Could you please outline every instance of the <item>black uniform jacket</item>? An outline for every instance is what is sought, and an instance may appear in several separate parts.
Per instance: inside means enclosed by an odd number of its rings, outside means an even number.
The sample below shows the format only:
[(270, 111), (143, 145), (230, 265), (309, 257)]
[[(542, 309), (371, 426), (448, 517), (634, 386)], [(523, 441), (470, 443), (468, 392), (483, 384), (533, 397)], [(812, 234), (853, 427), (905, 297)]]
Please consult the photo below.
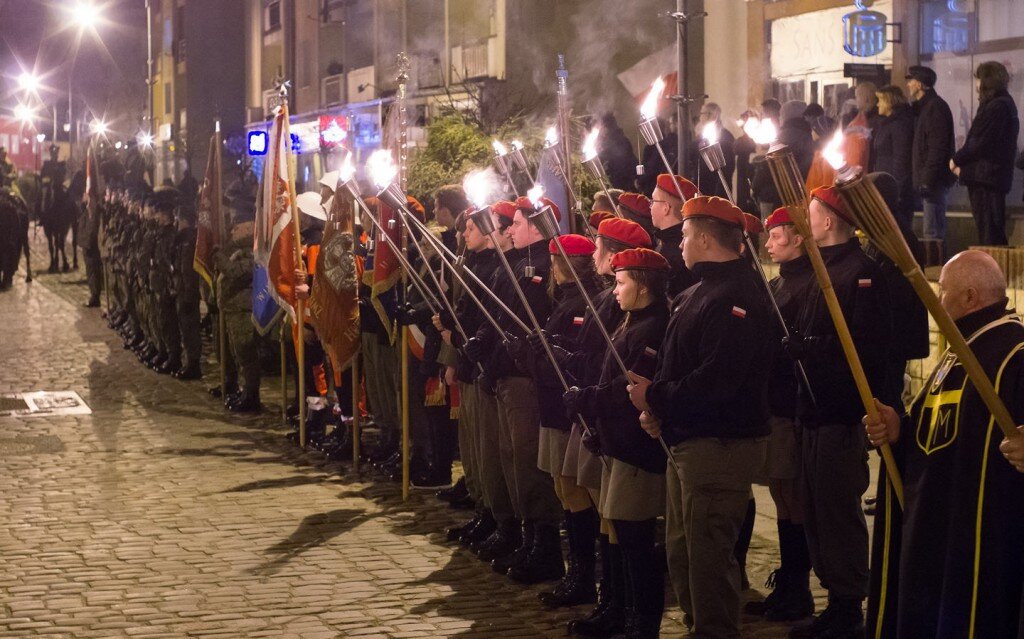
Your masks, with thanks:
[[(551, 312), (552, 302), (547, 291), (547, 282), (550, 272), (550, 259), (547, 240), (540, 240), (529, 246), (506, 253), (514, 274), (527, 299), (538, 321), (543, 326)], [(494, 380), (510, 376), (528, 376), (528, 372), (520, 368), (502, 345), (502, 338), (489, 323), (483, 323), (475, 336), (482, 341), (485, 349), (490, 355), (485, 365), (485, 370), (490, 378)], [(505, 269), (501, 267), (496, 270), (492, 289), (508, 308), (529, 327), (531, 322)], [(508, 334), (519, 337), (525, 337), (522, 329), (501, 310), (495, 318)], [(527, 267), (533, 267), (532, 276), (527, 273)]]
[[(607, 350), (607, 344), (601, 334), (595, 318), (588, 312), (584, 318), (583, 324), (576, 336), (575, 342), (566, 346), (567, 350), (556, 350), (556, 355), (560, 355), (559, 362), (571, 383), (580, 387), (596, 384), (599, 378), (602, 362)], [(606, 287), (591, 296), (602, 324), (610, 335), (625, 316), (615, 299), (612, 287)]]
[[(571, 428), (571, 422), (564, 410), (562, 400), (564, 389), (547, 357), (528, 351), (529, 362), (528, 366), (537, 386), (542, 427), (551, 428), (567, 431)], [(575, 282), (570, 282), (557, 286), (555, 304), (545, 326), (545, 330), (554, 344), (570, 344), (574, 343), (584, 323), (587, 312), (586, 304)], [(591, 297), (599, 290), (600, 282), (593, 278), (583, 280), (585, 289)], [(565, 374), (565, 369), (561, 360), (558, 367)]]
[[(663, 473), (666, 468), (666, 457), (659, 444), (642, 429), (639, 422), (639, 413), (631, 403), (626, 389), (627, 381), (610, 351), (602, 363), (599, 384), (582, 388), (579, 403), (586, 418), (591, 418), (598, 432), (602, 448), (607, 455), (652, 473)], [(629, 370), (648, 378), (653, 376), (669, 316), (667, 301), (661, 298), (642, 310), (629, 312), (612, 337), (615, 348)]]
[[(876, 263), (865, 254), (855, 237), (844, 243), (820, 249), (835, 292), (871, 389), (883, 389), (886, 385), (887, 359), (890, 355), (893, 336), (891, 303), (885, 279)], [(823, 295), (820, 288), (811, 288), (809, 297), (802, 304), (796, 323), (797, 332), (808, 340), (807, 356), (802, 360), (811, 383), (816, 403), (812, 403), (805, 392), (798, 392), (798, 416), (803, 426), (812, 428), (825, 424), (859, 424), (864, 409)]]
[[(1022, 637), (1021, 602), (1024, 583), (1024, 474), (1017, 472), (997, 449), (1003, 436), (959, 362), (944, 368), (940, 361), (902, 421), (899, 440), (891, 447), (904, 481), (905, 507), (902, 513), (893, 498), (880, 499), (872, 555), (872, 584), (868, 610), (868, 635), (907, 639), (922, 637), (942, 639)], [(955, 322), (966, 338), (995, 321), (1006, 321), (984, 331), (970, 345), (1017, 425), (1024, 422), (1024, 326), (1006, 317), (1005, 300), (965, 316)]]
[[(774, 298), (790, 331), (794, 329), (797, 316), (803, 301), (809, 298), (812, 290), (818, 286), (809, 258), (805, 254), (797, 258), (779, 265), (779, 275), (771, 280), (770, 285)], [(768, 382), (768, 402), (770, 414), (777, 417), (796, 418), (797, 391), (799, 382), (798, 373), (792, 359), (779, 349), (775, 354)], [(776, 321), (774, 334), (781, 339), (782, 332)]]
[[(495, 249), (485, 249), (476, 253), (468, 253), (463, 266), (475, 275), (485, 284), (492, 282), (496, 271), (502, 268)], [(454, 307), (456, 316), (466, 332), (467, 336), (474, 336), (482, 325), (489, 322), (471, 296), (463, 290)], [(476, 366), (459, 351), (456, 368), (458, 380), (473, 381), (478, 373)], [(492, 310), (494, 304), (467, 275), (460, 273), (478, 299), (487, 306), (489, 314), (496, 315)], [(453, 344), (458, 343), (461, 337), (453, 330), (452, 334)]]
[(682, 238), (682, 222), (666, 229), (657, 230), (655, 234), (657, 252), (661, 254), (668, 262), (671, 268), (671, 273), (668, 283), (668, 295), (671, 300), (691, 286), (697, 281), (697, 277), (686, 267), (682, 257), (680, 246)]
[(658, 358), (656, 373), (646, 395), (654, 417), (661, 420), (664, 439), (670, 446), (692, 438), (747, 438), (764, 436), (768, 433), (765, 383), (775, 349), (775, 343), (764, 336), (773, 334), (772, 320), (763, 288), (756, 280), (747, 259), (739, 258), (726, 262), (700, 262), (692, 269), (699, 281), (674, 299), (672, 314)]

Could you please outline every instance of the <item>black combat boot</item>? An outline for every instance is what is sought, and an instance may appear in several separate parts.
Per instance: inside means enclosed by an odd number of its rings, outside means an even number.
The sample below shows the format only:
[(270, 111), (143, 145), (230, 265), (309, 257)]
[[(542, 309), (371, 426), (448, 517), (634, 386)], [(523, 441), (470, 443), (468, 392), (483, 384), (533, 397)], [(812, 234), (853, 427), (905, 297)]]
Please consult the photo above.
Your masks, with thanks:
[(498, 524), (496, 529), (485, 541), (470, 545), (470, 550), (476, 554), (480, 560), (488, 563), (511, 554), (521, 545), (521, 527), (518, 521), (510, 518), (507, 522)]
[(594, 542), (598, 534), (599, 518), (593, 507), (576, 513), (566, 511), (566, 528), (569, 545), (568, 567), (564, 577), (553, 590), (539, 593), (538, 597), (543, 605), (552, 609), (596, 602), (595, 568), (596, 558), (594, 548)]
[(483, 515), (483, 512), (477, 512), (473, 518), (460, 525), (456, 525), (446, 528), (446, 540), (450, 542), (455, 542), (460, 541), (463, 535), (475, 527), (479, 524)]
[(660, 559), (655, 548), (656, 518), (642, 521), (628, 521), (614, 520), (614, 525), (623, 559), (626, 613), (625, 635), (627, 639), (658, 639), (664, 608), (664, 588), (663, 563)]
[(450, 503), (468, 496), (468, 490), (466, 486), (466, 480), (464, 476), (459, 478), (457, 482), (451, 486), (440, 489), (434, 494), (440, 500)]
[(534, 540), (535, 528), (533, 522), (523, 522), (519, 546), (511, 553), (505, 556), (497, 558), (491, 563), (492, 569), (499, 574), (507, 574), (512, 567), (520, 564), (526, 561), (532, 548)]
[(792, 629), (789, 635), (790, 639), (861, 639), (864, 634), (864, 619), (860, 600), (830, 596), (828, 606), (821, 614), (808, 624), (796, 626)]
[(474, 543), (480, 542), (488, 538), (497, 528), (497, 523), (488, 509), (482, 509), (477, 518), (475, 525), (465, 530), (459, 538), (460, 544), (466, 547), (470, 547)]
[(568, 623), (568, 633), (589, 637), (611, 637), (624, 631), (625, 615), (624, 606), (625, 586), (622, 556), (617, 544), (609, 544), (607, 536), (602, 535), (601, 540), (602, 566), (602, 574), (598, 596), (598, 603), (587, 618), (572, 620)]
[(261, 405), (258, 390), (252, 391), (246, 388), (241, 390), (238, 394), (232, 397), (234, 401), (230, 399), (225, 403), (229, 411), (243, 413), (251, 413), (261, 411)]
[(510, 566), (507, 576), (514, 581), (525, 584), (534, 584), (559, 579), (565, 575), (565, 566), (563, 560), (559, 527), (548, 524), (535, 524), (534, 539), (532, 547), (525, 561), (517, 565)]
[(202, 373), (199, 363), (195, 362), (183, 367), (180, 367), (171, 374), (177, 379), (185, 381), (202, 379)]
[(316, 449), (326, 436), (326, 428), (330, 413), (330, 409), (322, 408), (323, 409), (310, 410), (306, 418), (306, 439), (307, 445)]

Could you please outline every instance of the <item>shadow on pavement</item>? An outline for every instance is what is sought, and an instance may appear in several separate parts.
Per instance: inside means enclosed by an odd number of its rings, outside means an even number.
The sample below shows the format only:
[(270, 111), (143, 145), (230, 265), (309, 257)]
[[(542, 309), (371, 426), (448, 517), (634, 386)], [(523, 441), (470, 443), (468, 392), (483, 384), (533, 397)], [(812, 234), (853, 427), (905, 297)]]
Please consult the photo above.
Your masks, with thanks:
[(293, 559), (308, 551), (323, 545), (335, 537), (351, 530), (357, 526), (373, 518), (364, 511), (355, 509), (341, 509), (332, 511), (310, 515), (304, 518), (293, 533), (287, 538), (273, 545), (264, 552), (268, 555), (278, 556), (250, 570), (253, 575), (268, 576), (275, 574)]

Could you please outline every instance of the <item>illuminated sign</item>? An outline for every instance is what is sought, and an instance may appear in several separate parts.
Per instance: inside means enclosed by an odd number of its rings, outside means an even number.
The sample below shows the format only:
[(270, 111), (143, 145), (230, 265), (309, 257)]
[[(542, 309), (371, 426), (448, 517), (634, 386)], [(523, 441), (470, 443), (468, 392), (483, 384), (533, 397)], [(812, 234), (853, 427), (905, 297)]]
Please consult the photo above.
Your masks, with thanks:
[(884, 13), (867, 9), (874, 1), (858, 0), (855, 3), (859, 10), (843, 16), (843, 46), (845, 51), (851, 55), (858, 57), (870, 57), (877, 56), (885, 50), (887, 41), (886, 34), (887, 17)]
[(320, 140), (320, 146), (324, 149), (331, 149), (336, 148), (344, 144), (348, 137), (349, 121), (346, 116), (321, 116), (319, 120)]
[(267, 154), (269, 143), (269, 137), (267, 131), (249, 131), (247, 138), (247, 147), (249, 155), (254, 156), (261, 156)]

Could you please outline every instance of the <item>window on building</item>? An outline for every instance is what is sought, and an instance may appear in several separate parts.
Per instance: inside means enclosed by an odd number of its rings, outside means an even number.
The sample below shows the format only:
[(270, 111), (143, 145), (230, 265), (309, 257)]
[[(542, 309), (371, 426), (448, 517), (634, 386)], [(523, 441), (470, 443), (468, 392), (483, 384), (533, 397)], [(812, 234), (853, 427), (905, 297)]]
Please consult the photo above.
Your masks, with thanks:
[(987, 0), (977, 3), (978, 29), (978, 41), (988, 41), (1019, 37), (1024, 37), (1024, 4), (1019, 0)]
[(346, 12), (348, 0), (322, 0), (322, 22), (326, 24), (331, 23), (344, 24), (346, 21)]
[(264, 28), (264, 32), (270, 32), (280, 29), (282, 25), (282, 21), (281, 4), (280, 0), (271, 0), (265, 3), (264, 10), (264, 18), (263, 22)]

